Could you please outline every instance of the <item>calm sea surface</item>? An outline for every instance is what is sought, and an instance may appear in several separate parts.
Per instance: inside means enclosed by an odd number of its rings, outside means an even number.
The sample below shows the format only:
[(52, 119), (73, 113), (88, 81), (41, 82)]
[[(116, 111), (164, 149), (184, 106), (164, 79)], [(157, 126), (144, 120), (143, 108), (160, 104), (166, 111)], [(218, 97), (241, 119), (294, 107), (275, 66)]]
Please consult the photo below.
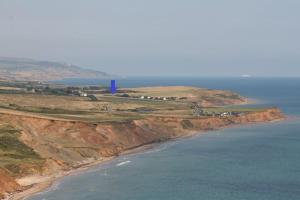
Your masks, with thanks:
[[(251, 125), (219, 131), (210, 132), (204, 135), (163, 144), (151, 150), (133, 155), (122, 156), (114, 160), (75, 175), (69, 176), (58, 181), (47, 190), (28, 199), (33, 200), (163, 200), (300, 200), (300, 79), (266, 78), (250, 79), (234, 78), (219, 79), (215, 78), (166, 78), (132, 78), (132, 79), (118, 81), (119, 85), (126, 87), (164, 85), (186, 85), (232, 90), (250, 98), (257, 99), (261, 105), (276, 106), (283, 110), (285, 114), (291, 116), (291, 120), (269, 124)], [(64, 83), (72, 84), (76, 83), (83, 84), (98, 84), (97, 80), (68, 80)]]

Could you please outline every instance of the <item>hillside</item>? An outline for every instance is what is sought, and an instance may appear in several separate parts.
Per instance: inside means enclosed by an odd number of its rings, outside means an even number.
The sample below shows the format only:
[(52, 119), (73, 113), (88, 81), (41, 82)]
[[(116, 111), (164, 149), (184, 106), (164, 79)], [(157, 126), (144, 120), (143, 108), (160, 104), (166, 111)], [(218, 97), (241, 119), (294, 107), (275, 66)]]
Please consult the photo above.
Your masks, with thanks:
[(232, 125), (272, 121), (285, 118), (278, 108), (269, 108), (240, 107), (239, 105), (247, 103), (247, 99), (233, 92), (192, 87), (175, 86), (167, 87), (124, 88), (114, 95), (87, 88), (88, 96), (64, 95), (57, 95), (42, 93), (28, 93), (16, 87), (17, 93), (13, 93), (13, 87), (0, 89), (0, 199), (11, 193), (10, 199), (21, 199), (29, 194), (39, 191), (57, 178), (69, 173), (74, 169), (101, 162), (118, 155), (128, 150), (133, 150), (144, 145), (187, 136), (200, 131), (214, 130)]
[[(16, 147), (17, 151), (13, 148), (1, 148), (1, 162), (5, 163), (0, 168), (0, 180), (8, 180), (9, 186), (0, 183), (0, 197), (13, 191), (25, 191), (19, 194), (15, 193), (11, 199), (20, 199), (30, 193), (27, 189), (31, 189), (36, 192), (43, 188), (40, 184), (47, 184), (60, 177), (66, 172), (89, 164), (103, 161), (110, 157), (117, 156), (122, 152), (153, 143), (181, 137), (189, 136), (191, 132), (213, 130), (231, 125), (252, 123), (257, 122), (265, 122), (282, 119), (282, 115), (278, 109), (266, 109), (261, 111), (249, 112), (242, 116), (234, 116), (226, 118), (211, 117), (203, 118), (159, 117), (148, 117), (119, 123), (113, 122), (92, 122), (61, 120), (35, 116), (27, 116), (20, 113), (16, 114), (1, 113), (0, 117), (0, 121), (12, 127), (2, 131), (5, 136), (9, 135), (8, 130), (15, 133), (18, 129), (22, 132), (18, 138), (15, 135), (9, 136), (23, 146), (22, 149)], [(26, 148), (26, 152), (21, 150)]]
[(39, 61), (31, 59), (17, 58), (10, 58), (0, 57), (0, 80), (7, 80), (30, 81), (44, 81), (59, 80), (67, 78), (93, 78), (106, 79), (111, 77), (110, 75), (104, 72), (94, 70), (86, 69), (81, 68), (77, 66), (64, 63), (53, 62), (45, 61)]

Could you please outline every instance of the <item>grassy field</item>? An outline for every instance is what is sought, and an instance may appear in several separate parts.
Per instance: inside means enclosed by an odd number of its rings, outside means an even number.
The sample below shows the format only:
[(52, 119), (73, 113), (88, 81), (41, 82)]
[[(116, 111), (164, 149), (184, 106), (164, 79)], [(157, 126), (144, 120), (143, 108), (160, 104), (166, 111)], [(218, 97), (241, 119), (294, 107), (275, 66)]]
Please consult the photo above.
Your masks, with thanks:
[[(121, 121), (125, 121), (142, 118), (149, 115), (178, 115), (190, 109), (190, 102), (166, 101), (148, 100), (144, 100), (137, 98), (125, 98), (109, 95), (96, 95), (98, 99), (97, 101), (92, 101), (88, 98), (84, 97), (68, 96), (43, 95), (29, 94), (7, 94), (9, 95), (0, 94), (0, 108), (27, 113), (31, 113), (29, 114), (62, 119), (94, 122)], [(108, 105), (111, 107), (111, 111), (104, 110), (103, 108)]]
[[(245, 99), (234, 93), (226, 91), (214, 90), (191, 87), (175, 86), (171, 87), (151, 87), (124, 89), (128, 94), (127, 98), (115, 95), (94, 93), (96, 100), (92, 100), (87, 97), (52, 95), (26, 94), (0, 94), (0, 108), (41, 116), (67, 120), (72, 120), (92, 122), (125, 121), (136, 119), (140, 119), (149, 116), (169, 116), (192, 117), (193, 113), (192, 104), (196, 102), (211, 110), (228, 111), (228, 108), (219, 107), (224, 105), (232, 105), (241, 103)], [(152, 99), (141, 99), (140, 96), (159, 97), (172, 97), (173, 99), (164, 100)], [(220, 108), (208, 108), (217, 106)], [(117, 94), (122, 96), (122, 93)]]
[[(197, 101), (204, 100), (208, 98), (215, 101), (222, 100), (231, 99), (242, 100), (242, 97), (237, 94), (230, 91), (214, 90), (200, 88), (181, 86), (172, 86), (170, 87), (147, 87), (135, 88), (134, 91), (134, 95), (140, 95), (156, 97), (177, 97), (178, 99), (183, 98), (185, 98), (190, 101)], [(127, 89), (130, 90), (134, 90), (132, 89)]]

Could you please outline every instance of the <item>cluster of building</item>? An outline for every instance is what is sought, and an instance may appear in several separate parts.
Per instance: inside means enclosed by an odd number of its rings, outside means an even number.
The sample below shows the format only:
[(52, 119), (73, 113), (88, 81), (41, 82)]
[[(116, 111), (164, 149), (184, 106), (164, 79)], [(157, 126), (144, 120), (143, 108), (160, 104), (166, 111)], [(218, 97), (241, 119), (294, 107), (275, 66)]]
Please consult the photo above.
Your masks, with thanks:
[(138, 95), (119, 94), (121, 95), (117, 95), (115, 96), (123, 97), (134, 98), (146, 100), (153, 100), (168, 101), (174, 101), (180, 99), (185, 99), (185, 98), (169, 97), (157, 97), (142, 95), (136, 96)]
[(155, 100), (161, 100), (165, 101), (170, 100), (175, 100), (178, 98), (174, 97), (158, 97), (144, 96), (139, 96), (140, 99), (144, 99)]
[(208, 116), (219, 117), (224, 117), (235, 116), (239, 116), (243, 113), (239, 112), (232, 112), (228, 111), (224, 112), (214, 112), (202, 111), (204, 112), (200, 115), (204, 116)]
[(196, 105), (193, 105), (193, 115), (199, 117), (204, 116), (209, 117), (207, 116), (214, 117), (226, 117), (235, 116), (239, 116), (243, 115), (243, 112), (231, 111), (218, 112), (214, 111), (209, 111), (205, 110), (198, 105), (198, 104), (194, 104)]
[(72, 96), (76, 96), (87, 97), (88, 95), (88, 93), (81, 89), (77, 88), (76, 89), (72, 88), (68, 88), (67, 90), (67, 94)]
[(88, 97), (92, 100), (97, 100), (97, 98), (90, 92), (90, 88), (71, 87), (50, 87), (46, 85), (41, 86), (29, 87), (23, 88), (23, 92), (28, 93), (45, 94), (54, 95), (73, 96)]

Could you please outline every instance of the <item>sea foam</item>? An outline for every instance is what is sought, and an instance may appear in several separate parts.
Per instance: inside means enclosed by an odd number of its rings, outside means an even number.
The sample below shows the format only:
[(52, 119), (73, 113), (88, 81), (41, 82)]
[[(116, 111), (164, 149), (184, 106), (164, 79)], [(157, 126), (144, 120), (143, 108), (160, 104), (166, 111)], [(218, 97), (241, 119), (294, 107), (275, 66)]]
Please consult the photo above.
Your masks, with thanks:
[(122, 166), (130, 163), (132, 161), (126, 160), (128, 161), (121, 162), (115, 165), (118, 166)]

